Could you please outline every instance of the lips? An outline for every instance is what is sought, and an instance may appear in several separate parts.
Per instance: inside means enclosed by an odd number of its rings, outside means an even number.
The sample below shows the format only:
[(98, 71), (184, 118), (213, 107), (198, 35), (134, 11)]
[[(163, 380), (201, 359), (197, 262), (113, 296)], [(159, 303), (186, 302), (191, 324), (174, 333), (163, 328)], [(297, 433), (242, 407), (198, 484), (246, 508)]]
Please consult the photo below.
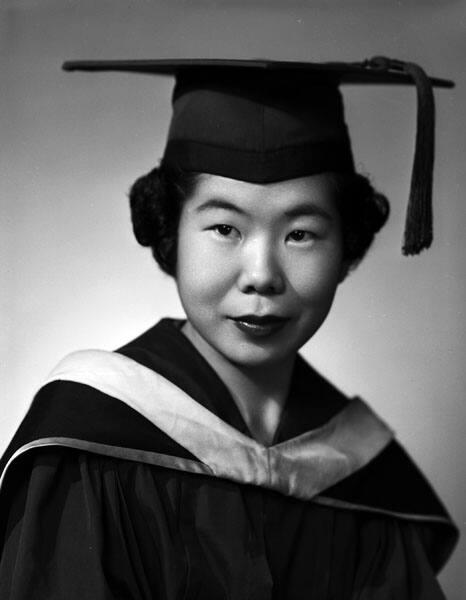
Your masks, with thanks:
[(269, 324), (282, 322), (288, 320), (287, 318), (278, 316), (273, 314), (260, 316), (250, 314), (252, 315), (244, 315), (237, 317), (232, 317), (233, 320), (237, 322), (243, 322), (248, 323), (254, 325), (265, 325)]
[(249, 335), (256, 337), (265, 337), (277, 333), (287, 322), (289, 318), (271, 314), (267, 315), (257, 315), (249, 314), (231, 318), (231, 319), (239, 330)]

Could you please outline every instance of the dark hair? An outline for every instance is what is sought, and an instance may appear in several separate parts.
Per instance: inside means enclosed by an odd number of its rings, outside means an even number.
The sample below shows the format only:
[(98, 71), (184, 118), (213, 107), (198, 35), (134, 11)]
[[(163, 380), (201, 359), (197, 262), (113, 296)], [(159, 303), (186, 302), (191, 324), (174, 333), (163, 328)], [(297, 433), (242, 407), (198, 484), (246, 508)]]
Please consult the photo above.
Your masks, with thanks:
[(337, 205), (340, 215), (342, 230), (344, 259), (348, 265), (349, 270), (354, 269), (366, 254), (372, 244), (376, 234), (385, 224), (389, 216), (390, 206), (387, 198), (382, 194), (374, 189), (368, 177), (358, 173), (346, 174), (335, 173), (331, 175), (335, 183), (337, 191)]
[[(182, 171), (162, 166), (154, 169), (145, 175), (137, 179), (130, 189), (129, 196), (133, 229), (136, 239), (140, 244), (151, 248), (153, 256), (163, 271), (171, 276), (175, 276), (176, 268), (177, 234), (181, 208), (185, 200), (192, 194), (201, 174)], [(337, 190), (337, 204), (341, 217), (344, 248), (344, 258), (350, 269), (354, 268), (361, 260), (369, 248), (376, 234), (386, 222), (389, 212), (389, 204), (385, 196), (375, 191), (367, 177), (359, 174), (331, 174)]]

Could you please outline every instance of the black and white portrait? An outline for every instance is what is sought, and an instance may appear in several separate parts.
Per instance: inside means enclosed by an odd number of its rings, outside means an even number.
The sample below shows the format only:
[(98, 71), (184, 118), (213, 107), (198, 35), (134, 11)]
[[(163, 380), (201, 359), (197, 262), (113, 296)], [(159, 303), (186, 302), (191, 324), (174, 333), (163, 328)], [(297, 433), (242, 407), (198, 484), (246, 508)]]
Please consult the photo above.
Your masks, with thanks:
[(5, 600), (331, 599), (461, 600), (465, 598), (465, 358), (466, 344), (465, 202), (466, 6), (457, 0), (317, 0), (155, 0), (113, 1), (5, 0), (0, 8), (1, 146), (0, 421), (0, 597)]

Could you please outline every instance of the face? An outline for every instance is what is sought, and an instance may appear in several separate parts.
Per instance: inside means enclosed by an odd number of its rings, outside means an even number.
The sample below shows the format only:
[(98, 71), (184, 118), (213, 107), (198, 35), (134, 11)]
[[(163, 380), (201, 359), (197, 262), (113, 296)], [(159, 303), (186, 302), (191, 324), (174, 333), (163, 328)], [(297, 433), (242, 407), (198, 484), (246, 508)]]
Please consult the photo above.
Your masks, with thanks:
[(180, 297), (192, 331), (207, 352), (239, 366), (248, 367), (274, 366), (294, 356), (298, 350), (318, 329), (329, 312), (337, 287), (343, 276), (342, 235), (331, 177), (327, 174), (306, 177), (268, 184), (254, 184), (213, 175), (203, 174), (193, 193), (184, 203), (179, 224), (176, 280)]

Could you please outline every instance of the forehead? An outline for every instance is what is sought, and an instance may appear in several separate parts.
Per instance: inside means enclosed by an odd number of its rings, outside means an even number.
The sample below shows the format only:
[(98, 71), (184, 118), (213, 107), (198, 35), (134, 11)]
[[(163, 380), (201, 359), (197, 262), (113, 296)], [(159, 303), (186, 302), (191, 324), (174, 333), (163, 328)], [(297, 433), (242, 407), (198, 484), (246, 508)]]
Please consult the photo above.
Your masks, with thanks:
[[(187, 208), (191, 210), (196, 210), (210, 200), (222, 200), (233, 205), (248, 214), (254, 215), (281, 216), (300, 208), (315, 207), (327, 212), (333, 217), (336, 213), (336, 189), (333, 177), (330, 173), (320, 174), (264, 184), (257, 184), (210, 174), (201, 174), (194, 191), (189, 200)], [(213, 209), (216, 203), (212, 203)]]

